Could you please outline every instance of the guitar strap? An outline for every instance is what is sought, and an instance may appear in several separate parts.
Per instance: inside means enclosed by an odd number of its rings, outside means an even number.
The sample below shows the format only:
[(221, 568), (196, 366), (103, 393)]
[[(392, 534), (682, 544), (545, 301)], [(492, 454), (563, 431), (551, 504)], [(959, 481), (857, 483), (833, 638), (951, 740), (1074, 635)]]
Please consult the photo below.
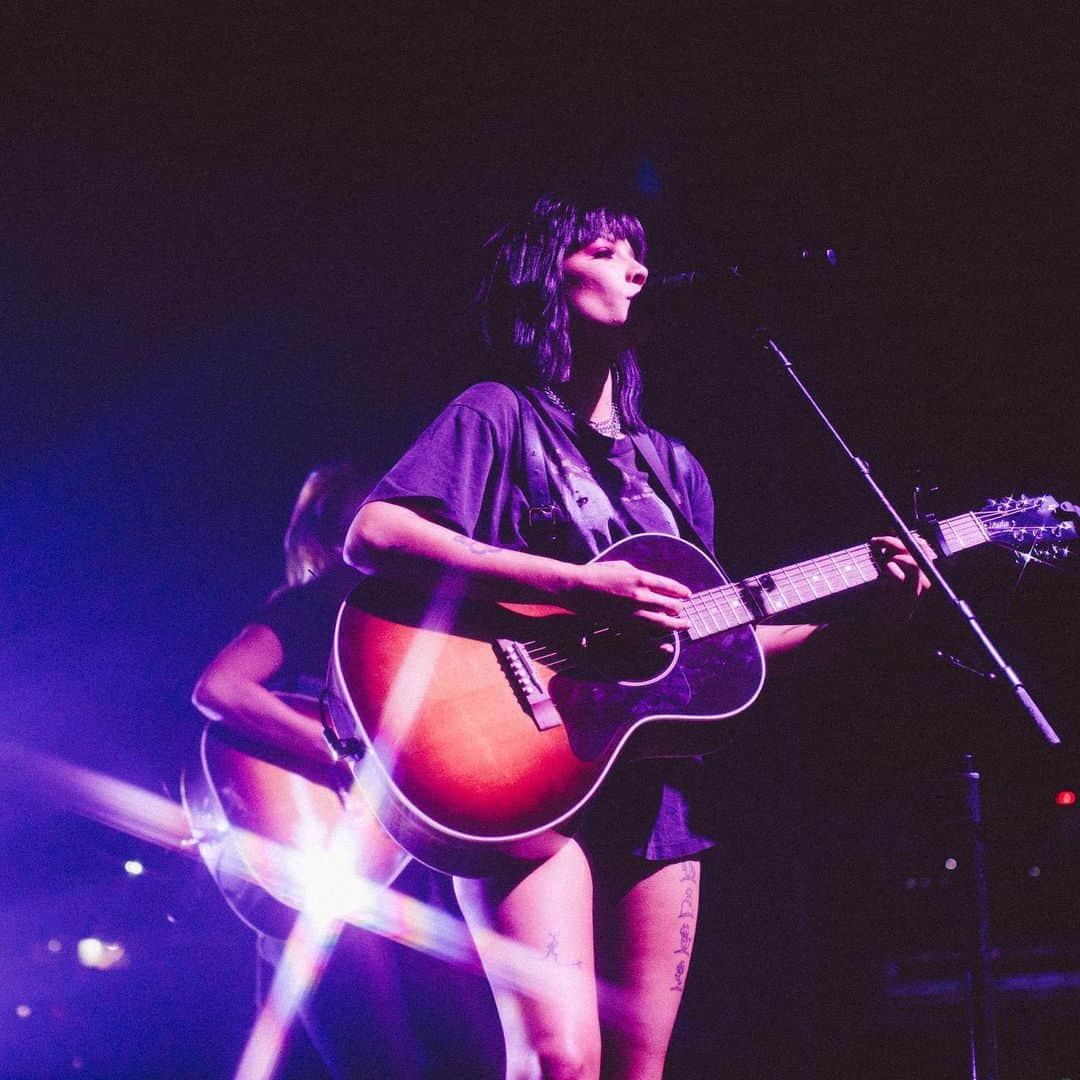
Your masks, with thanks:
[(686, 516), (681, 507), (682, 499), (674, 489), (669, 471), (661, 460), (655, 446), (647, 432), (633, 432), (628, 434), (636, 450), (646, 464), (657, 493), (663, 497), (672, 513), (681, 536), (694, 544), (707, 554), (711, 548), (706, 545)]
[(525, 487), (529, 502), (528, 515), (522, 532), (530, 548), (546, 554), (556, 553), (567, 524), (563, 510), (553, 501), (543, 447), (537, 425), (536, 408), (526, 392), (518, 387), (512, 387), (518, 401)]

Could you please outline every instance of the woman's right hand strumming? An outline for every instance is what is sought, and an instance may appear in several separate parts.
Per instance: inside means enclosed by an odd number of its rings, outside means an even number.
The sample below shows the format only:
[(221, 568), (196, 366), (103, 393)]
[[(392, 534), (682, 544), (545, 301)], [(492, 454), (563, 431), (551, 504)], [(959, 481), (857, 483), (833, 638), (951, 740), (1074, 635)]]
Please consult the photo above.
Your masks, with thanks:
[(625, 561), (613, 560), (589, 563), (575, 568), (579, 581), (562, 602), (569, 609), (582, 614), (600, 616), (606, 619), (621, 621), (628, 619), (645, 621), (652, 626), (674, 631), (688, 628), (689, 624), (682, 614), (682, 602), (691, 596), (691, 590), (676, 580), (640, 569)]

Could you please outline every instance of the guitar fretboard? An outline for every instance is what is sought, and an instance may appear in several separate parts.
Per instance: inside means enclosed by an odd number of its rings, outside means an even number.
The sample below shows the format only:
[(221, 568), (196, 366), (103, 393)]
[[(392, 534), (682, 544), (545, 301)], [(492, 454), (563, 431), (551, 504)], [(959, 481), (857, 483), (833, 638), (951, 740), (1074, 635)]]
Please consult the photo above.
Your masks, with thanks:
[[(689, 636), (696, 639), (754, 622), (872, 582), (880, 575), (880, 567), (867, 543), (794, 564), (767, 573), (699, 592), (684, 603), (684, 614), (690, 623)], [(988, 542), (990, 537), (976, 513), (966, 513), (939, 523), (946, 547), (952, 554)]]

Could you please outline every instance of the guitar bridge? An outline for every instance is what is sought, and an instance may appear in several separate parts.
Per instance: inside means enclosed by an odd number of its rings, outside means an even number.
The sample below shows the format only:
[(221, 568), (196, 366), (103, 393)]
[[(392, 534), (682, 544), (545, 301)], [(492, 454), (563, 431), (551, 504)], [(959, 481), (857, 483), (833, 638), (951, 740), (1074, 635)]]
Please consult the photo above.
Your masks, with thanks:
[(495, 639), (494, 646), (516, 691), (531, 714), (538, 729), (542, 731), (561, 726), (563, 722), (551, 699), (539, 682), (531, 660), (523, 646), (512, 639)]

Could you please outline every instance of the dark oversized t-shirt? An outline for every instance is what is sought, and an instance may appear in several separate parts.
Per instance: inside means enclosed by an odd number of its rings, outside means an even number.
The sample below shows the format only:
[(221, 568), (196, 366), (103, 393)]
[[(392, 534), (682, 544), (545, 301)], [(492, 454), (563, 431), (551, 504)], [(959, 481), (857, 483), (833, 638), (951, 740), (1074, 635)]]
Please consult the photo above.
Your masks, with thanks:
[[(606, 438), (532, 390), (524, 404), (506, 384), (478, 383), (452, 401), (373, 490), (368, 500), (402, 504), (453, 530), (484, 543), (519, 550), (543, 551), (571, 562), (584, 563), (627, 535), (648, 531), (678, 534), (675, 517), (665, 502), (657, 495), (629, 437)], [(577, 824), (577, 835), (593, 850), (620, 849), (652, 859), (683, 858), (712, 845), (713, 840), (694, 816), (704, 797), (704, 769), (696, 759), (618, 763)], [(713, 543), (713, 498), (702, 467), (681, 443), (649, 428), (646, 433), (667, 470), (678, 509), (706, 544)], [(551, 497), (570, 526), (561, 530), (555, 545), (530, 533), (528, 509), (531, 505), (521, 427), (521, 409), (534, 408)]]
[[(517, 550), (528, 550), (527, 511), (529, 507), (517, 394), (504, 384), (488, 382), (474, 385), (450, 403), (371, 493), (368, 499), (404, 503), (441, 524), (481, 542)], [(628, 438), (608, 439), (531, 391), (528, 398), (536, 404), (537, 429), (545, 459), (551, 495), (573, 526), (560, 556), (568, 561), (584, 563), (630, 533), (646, 531), (675, 532), (674, 518), (653, 490)], [(714, 502), (702, 466), (682, 444), (651, 429), (647, 433), (669, 473), (679, 508), (705, 543), (712, 544)]]

